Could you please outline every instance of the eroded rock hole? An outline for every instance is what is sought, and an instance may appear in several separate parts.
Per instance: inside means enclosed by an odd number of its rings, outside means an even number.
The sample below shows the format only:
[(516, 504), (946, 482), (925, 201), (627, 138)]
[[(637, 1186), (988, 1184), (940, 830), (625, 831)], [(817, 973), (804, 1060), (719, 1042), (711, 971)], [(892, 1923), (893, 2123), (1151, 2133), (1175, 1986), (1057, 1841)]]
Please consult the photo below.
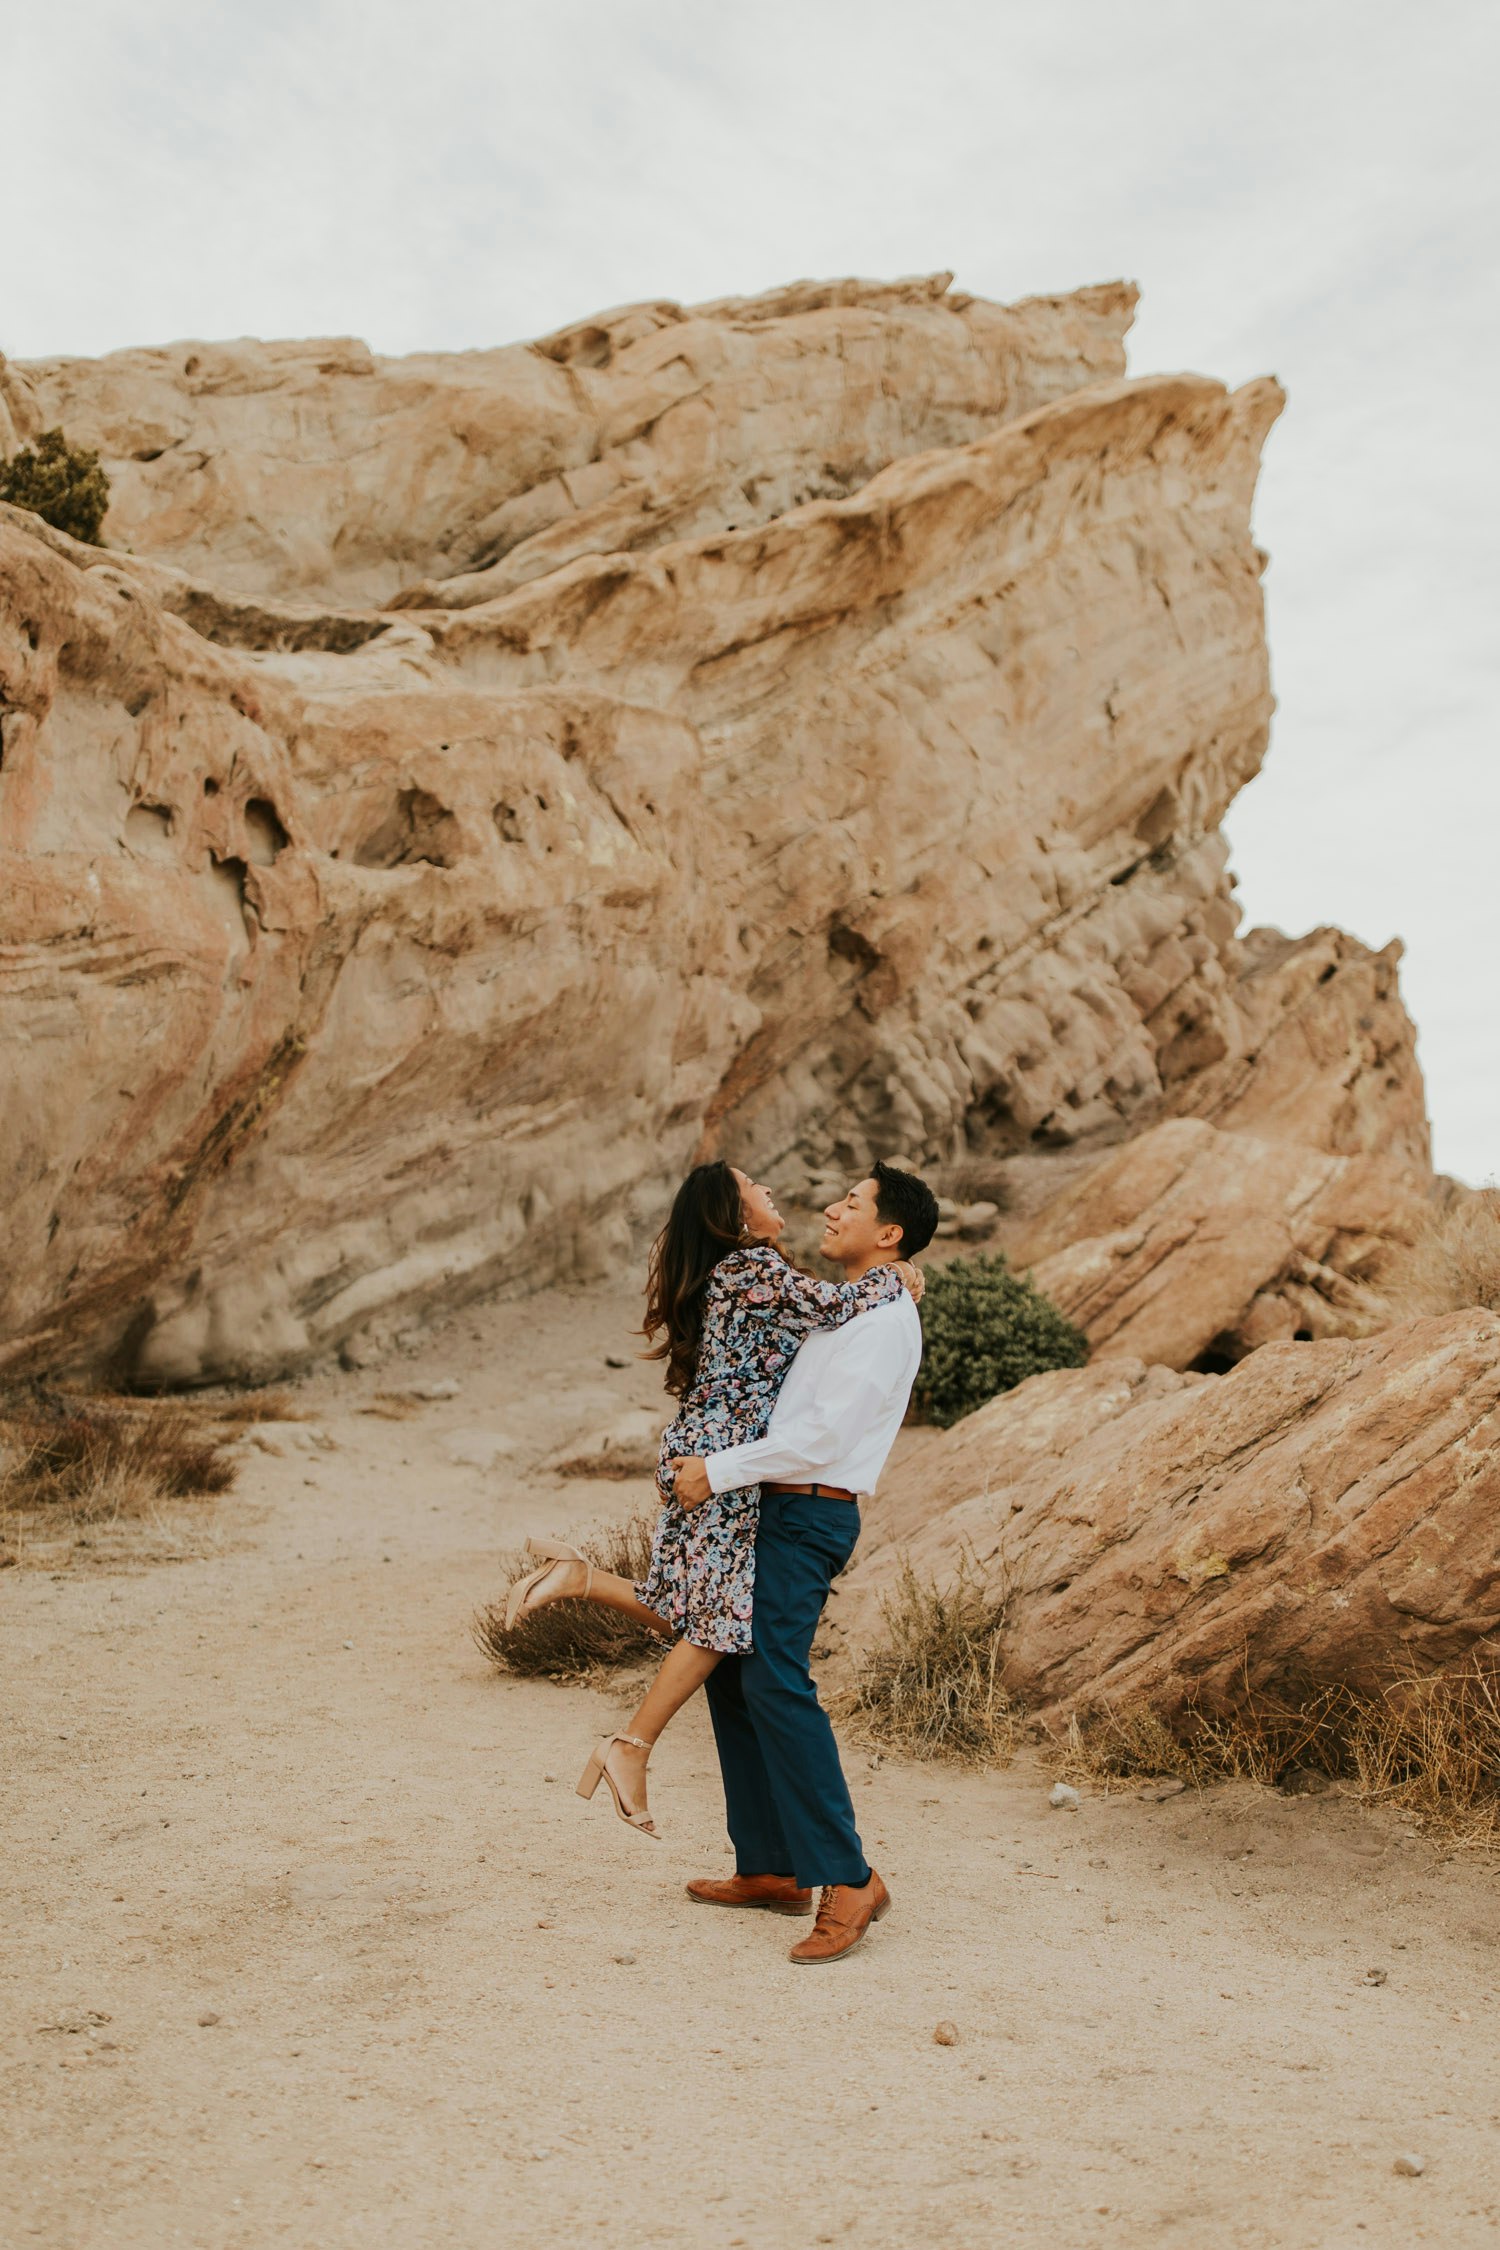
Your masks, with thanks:
[(244, 815), (248, 855), (251, 865), (270, 867), (291, 841), (273, 803), (269, 799), (255, 798), (247, 802)]
[(403, 865), (426, 863), (445, 868), (454, 866), (459, 856), (461, 839), (458, 823), (451, 811), (424, 789), (411, 788), (401, 791), (387, 815), (355, 850), (355, 863), (366, 868), (393, 869)]
[(830, 954), (850, 962), (864, 970), (874, 967), (881, 958), (878, 948), (862, 933), (841, 922), (835, 922), (829, 930), (828, 945)]
[(1221, 1331), (1190, 1364), (1189, 1371), (1207, 1374), (1223, 1375), (1231, 1371), (1244, 1355), (1243, 1349), (1232, 1335)]
[(158, 804), (139, 803), (131, 807), (126, 817), (124, 829), (124, 841), (127, 848), (136, 856), (162, 860), (172, 857), (170, 838), (173, 821), (171, 808)]
[(536, 835), (536, 822), (532, 812), (534, 806), (536, 815), (545, 816), (550, 809), (549, 800), (539, 791), (517, 803), (502, 801), (493, 806), (493, 818), (500, 837), (507, 842), (539, 842), (543, 851), (550, 854), (554, 848), (553, 843)]
[(1181, 807), (1176, 791), (1170, 787), (1164, 787), (1137, 819), (1135, 829), (1136, 836), (1149, 847), (1161, 847), (1174, 832), (1181, 818)]
[(204, 797), (215, 797), (220, 791), (220, 783), (212, 777), (205, 777), (202, 786)]

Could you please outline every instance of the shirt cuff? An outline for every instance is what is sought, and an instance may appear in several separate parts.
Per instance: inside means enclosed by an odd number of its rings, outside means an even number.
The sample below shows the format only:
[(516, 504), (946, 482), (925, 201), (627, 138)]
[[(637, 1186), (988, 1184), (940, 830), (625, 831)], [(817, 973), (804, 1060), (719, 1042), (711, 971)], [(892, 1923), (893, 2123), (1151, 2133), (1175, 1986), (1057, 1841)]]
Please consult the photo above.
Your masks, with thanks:
[(739, 1462), (749, 1447), (730, 1447), (703, 1456), (711, 1493), (716, 1495), (735, 1490), (755, 1481), (754, 1477), (739, 1472)]

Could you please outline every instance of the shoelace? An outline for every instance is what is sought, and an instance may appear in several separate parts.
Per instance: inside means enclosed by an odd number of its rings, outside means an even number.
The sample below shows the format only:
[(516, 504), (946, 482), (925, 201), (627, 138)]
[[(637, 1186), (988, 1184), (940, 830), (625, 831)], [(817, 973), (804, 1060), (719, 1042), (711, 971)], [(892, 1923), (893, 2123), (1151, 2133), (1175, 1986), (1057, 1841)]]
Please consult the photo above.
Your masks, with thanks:
[(825, 1918), (831, 1922), (834, 1918), (833, 1910), (836, 1893), (836, 1886), (828, 1885), (822, 1888), (815, 1924), (815, 1929), (824, 1925)]

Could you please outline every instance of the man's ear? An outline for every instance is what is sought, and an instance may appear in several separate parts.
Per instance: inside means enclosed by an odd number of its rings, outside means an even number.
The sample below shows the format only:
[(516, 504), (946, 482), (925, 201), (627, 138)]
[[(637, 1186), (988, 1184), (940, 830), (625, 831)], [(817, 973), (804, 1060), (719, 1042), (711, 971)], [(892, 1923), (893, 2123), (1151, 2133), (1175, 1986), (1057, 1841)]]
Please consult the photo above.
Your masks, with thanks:
[(903, 1230), (898, 1224), (893, 1223), (882, 1226), (877, 1236), (877, 1246), (883, 1251), (900, 1250)]

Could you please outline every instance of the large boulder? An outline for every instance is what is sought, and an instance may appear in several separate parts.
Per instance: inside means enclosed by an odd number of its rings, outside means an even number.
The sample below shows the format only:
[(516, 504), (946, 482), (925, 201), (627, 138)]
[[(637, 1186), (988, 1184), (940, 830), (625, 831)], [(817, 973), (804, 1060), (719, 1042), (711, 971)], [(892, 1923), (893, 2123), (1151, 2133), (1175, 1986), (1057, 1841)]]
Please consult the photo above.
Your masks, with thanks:
[[(631, 1250), (694, 1152), (722, 1150), (758, 1167), (864, 1163), (870, 1150), (1091, 1148), (1177, 1111), (1261, 1130), (1255, 1092), (1277, 1051), (1269, 1124), (1347, 1155), (1422, 1139), (1420, 1086), (1388, 964), (1341, 938), (1331, 965), (1241, 942), (1219, 819), (1262, 760), (1271, 708), (1251, 499), (1277, 386), (1117, 374), (1130, 290), (991, 308), (928, 284), (831, 284), (745, 305), (637, 308), (513, 351), (387, 364), (351, 347), (232, 345), (8, 369), (5, 394), (18, 433), (56, 419), (124, 465), (106, 534), (139, 553), (81, 548), (18, 510), (0, 510), (0, 1024), (7, 1051), (0, 1371), (72, 1366), (156, 1384), (273, 1373), (480, 1290), (601, 1271)], [(583, 470), (617, 456), (648, 494), (595, 496)], [(703, 406), (718, 432), (706, 455), (661, 433)], [(562, 478), (563, 512), (490, 520)], [(1388, 987), (1374, 1038), (1357, 1029), (1378, 980)], [(1312, 1024), (1326, 1057), (1293, 1093)]]
[(1175, 1368), (1197, 1365), (1219, 1371), (1266, 1341), (1368, 1333), (1392, 1317), (1378, 1281), (1394, 1250), (1411, 1242), (1428, 1208), (1424, 1175), (1381, 1155), (1335, 1155), (1314, 1146), (1222, 1131), (1198, 1119), (1173, 1119), (1146, 1130), (1073, 1179), (1011, 1243), (1012, 1252), (1088, 1338), (1095, 1353), (1125, 1355)]
[(1267, 1344), (1225, 1376), (1186, 1374), (1115, 1358), (1032, 1379), (913, 1453), (878, 1496), (856, 1564), (838, 1587), (829, 1623), (848, 1657), (881, 1632), (881, 1609), (908, 1564), (922, 1580), (945, 1585), (967, 1570), (1006, 1602), (1006, 1683), (1046, 1724), (1103, 1704), (1224, 1710), (1253, 1690), (1293, 1691), (1321, 1680), (1377, 1688), (1404, 1667), (1431, 1670), (1500, 1630), (1500, 1316), (1476, 1311), (1404, 1324), (1365, 1340)]

